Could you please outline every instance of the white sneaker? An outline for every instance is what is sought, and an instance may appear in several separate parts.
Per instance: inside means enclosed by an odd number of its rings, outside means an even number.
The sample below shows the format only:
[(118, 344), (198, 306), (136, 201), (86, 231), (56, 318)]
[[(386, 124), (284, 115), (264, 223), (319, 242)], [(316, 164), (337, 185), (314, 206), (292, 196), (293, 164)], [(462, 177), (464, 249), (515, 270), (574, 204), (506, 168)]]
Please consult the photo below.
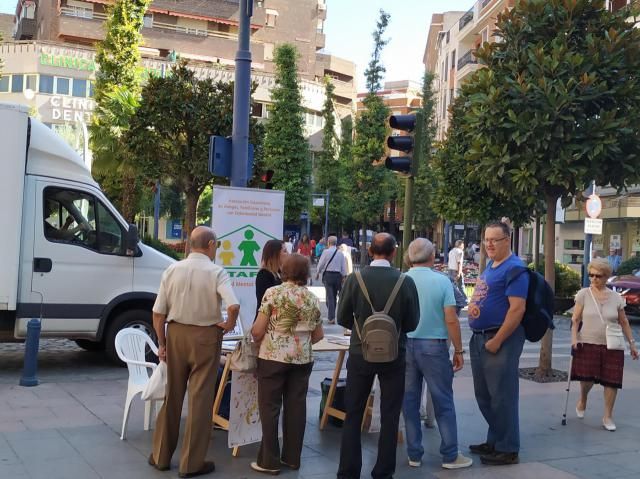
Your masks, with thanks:
[(469, 458), (458, 452), (456, 459), (452, 462), (442, 463), (442, 467), (446, 469), (459, 469), (469, 467), (473, 464), (473, 459)]
[(416, 461), (413, 461), (409, 459), (409, 461), (408, 462), (410, 467), (421, 467), (421, 462), (420, 460)]

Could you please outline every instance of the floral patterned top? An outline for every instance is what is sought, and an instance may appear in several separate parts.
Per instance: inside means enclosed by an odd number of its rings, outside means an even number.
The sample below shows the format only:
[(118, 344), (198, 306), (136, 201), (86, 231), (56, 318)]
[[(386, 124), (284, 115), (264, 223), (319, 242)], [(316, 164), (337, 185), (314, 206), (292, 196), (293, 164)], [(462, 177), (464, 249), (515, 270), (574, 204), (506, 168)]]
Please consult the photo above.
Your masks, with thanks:
[(270, 288), (265, 292), (259, 311), (267, 316), (269, 320), (265, 335), (260, 343), (259, 358), (274, 361), (293, 364), (306, 364), (313, 361), (312, 350), (311, 334), (321, 323), (320, 311), (318, 298), (305, 287), (286, 282), (284, 284)]

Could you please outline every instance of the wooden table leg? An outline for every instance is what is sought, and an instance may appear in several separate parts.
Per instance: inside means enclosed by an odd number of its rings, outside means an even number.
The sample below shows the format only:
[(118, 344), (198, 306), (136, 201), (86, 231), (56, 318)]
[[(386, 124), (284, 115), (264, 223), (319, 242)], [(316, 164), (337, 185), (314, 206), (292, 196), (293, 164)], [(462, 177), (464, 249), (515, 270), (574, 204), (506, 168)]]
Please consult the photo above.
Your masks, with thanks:
[(229, 424), (227, 419), (222, 417), (218, 415), (219, 408), (224, 394), (224, 391), (230, 371), (230, 362), (229, 360), (231, 353), (227, 353), (226, 358), (225, 365), (221, 376), (220, 381), (216, 395), (214, 401), (212, 413), (212, 422), (215, 424), (228, 430)]
[(340, 412), (344, 420), (344, 412), (337, 410), (332, 406), (339, 377), (344, 360), (346, 351), (339, 351), (337, 360), (327, 398), (319, 426), (321, 431), (326, 425), (330, 414), (333, 416), (338, 417), (334, 412)]

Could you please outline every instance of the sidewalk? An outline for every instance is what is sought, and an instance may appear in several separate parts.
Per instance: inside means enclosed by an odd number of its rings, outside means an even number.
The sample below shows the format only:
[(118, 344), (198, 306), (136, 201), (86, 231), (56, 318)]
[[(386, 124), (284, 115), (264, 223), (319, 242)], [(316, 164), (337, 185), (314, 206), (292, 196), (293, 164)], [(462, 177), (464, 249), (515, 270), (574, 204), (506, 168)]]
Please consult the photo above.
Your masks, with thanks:
[[(47, 382), (33, 388), (25, 388), (4, 382), (0, 386), (0, 478), (106, 478), (165, 478), (177, 476), (177, 454), (170, 472), (157, 472), (145, 463), (150, 450), (152, 432), (142, 431), (143, 406), (139, 400), (134, 403), (126, 441), (120, 441), (119, 436), (126, 385), (126, 370), (116, 370), (120, 378), (89, 380), (85, 377)], [(640, 374), (638, 364), (628, 361), (625, 373), (625, 387), (618, 399), (615, 410), (618, 431), (611, 433), (601, 428), (602, 395), (599, 387), (594, 388), (585, 420), (578, 420), (573, 412), (577, 390), (574, 384), (570, 401), (568, 426), (561, 426), (566, 384), (562, 383), (542, 384), (521, 380), (521, 433), (522, 437), (521, 464), (507, 467), (489, 467), (481, 465), (477, 457), (472, 468), (458, 471), (441, 470), (438, 453), (439, 437), (436, 429), (425, 429), (424, 443), (427, 450), (421, 470), (408, 467), (404, 445), (398, 445), (396, 478), (516, 478), (555, 479), (579, 477), (584, 478), (640, 478), (640, 409), (637, 402), (640, 392)], [(284, 476), (311, 479), (335, 478), (339, 454), (340, 429), (329, 425), (324, 432), (317, 429), (321, 379), (330, 376), (334, 354), (326, 353), (318, 358), (311, 378), (307, 414), (307, 428), (301, 470), (281, 472)], [(486, 427), (475, 402), (469, 363), (455, 379), (455, 391), (460, 447), (465, 452), (469, 443), (482, 442)], [(241, 447), (239, 458), (233, 458), (226, 444), (226, 433), (215, 429), (212, 433), (210, 457), (215, 459), (217, 468), (214, 477), (229, 479), (263, 477), (249, 468), (249, 461), (256, 459), (257, 445)], [(363, 477), (368, 477), (375, 458), (377, 435), (365, 433), (363, 437)], [(560, 369), (568, 366), (560, 360), (554, 365)]]

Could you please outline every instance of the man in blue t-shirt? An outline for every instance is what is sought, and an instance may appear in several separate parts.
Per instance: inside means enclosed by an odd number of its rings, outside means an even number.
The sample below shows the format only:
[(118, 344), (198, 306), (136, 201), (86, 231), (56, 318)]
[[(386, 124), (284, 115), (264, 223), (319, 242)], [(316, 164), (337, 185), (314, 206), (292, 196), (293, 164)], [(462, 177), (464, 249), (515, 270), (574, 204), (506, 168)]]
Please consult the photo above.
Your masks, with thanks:
[[(403, 413), (405, 420), (407, 450), (410, 466), (419, 468), (424, 451), (419, 411), (423, 380), (426, 380), (433, 401), (435, 414), (441, 438), (440, 452), (442, 456), (442, 467), (448, 469), (457, 469), (471, 466), (474, 461), (458, 452), (457, 424), (453, 393), (453, 380), (454, 372), (462, 369), (464, 363), (461, 334), (452, 282), (446, 275), (432, 270), (435, 258), (435, 249), (432, 243), (424, 238), (419, 238), (411, 242), (407, 251), (408, 259), (412, 266), (407, 275), (414, 280), (418, 293), (420, 313), (419, 324), (413, 332), (407, 333), (405, 383), (405, 393), (403, 403)], [(453, 365), (451, 360), (448, 339), (454, 346)]]
[(481, 463), (492, 465), (518, 464), (520, 443), (519, 430), (519, 381), (518, 368), (525, 338), (524, 330), (521, 323), (525, 310), (528, 285), (528, 274), (519, 274), (508, 284), (506, 279), (513, 268), (521, 269), (526, 265), (510, 251), (511, 235), (509, 226), (504, 223), (492, 223), (485, 228), (484, 246), (490, 261), (478, 280), (468, 310), (469, 327), (474, 331), (469, 346), (475, 394), (478, 405), (489, 427), (486, 442), (469, 446), (472, 453), (481, 454)]

